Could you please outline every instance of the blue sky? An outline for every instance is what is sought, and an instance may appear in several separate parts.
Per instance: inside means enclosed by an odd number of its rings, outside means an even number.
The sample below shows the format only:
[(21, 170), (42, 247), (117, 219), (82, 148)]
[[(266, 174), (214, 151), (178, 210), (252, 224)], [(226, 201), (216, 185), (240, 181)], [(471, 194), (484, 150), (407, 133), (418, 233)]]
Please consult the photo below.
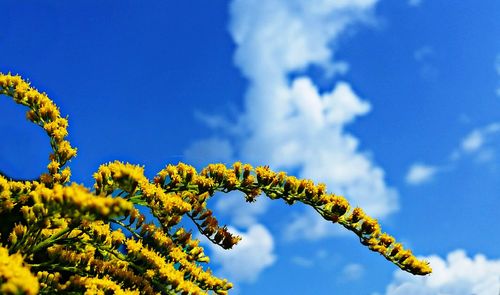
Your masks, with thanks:
[[(183, 161), (200, 167), (207, 163), (241, 160), (261, 164), (326, 183), (332, 192), (343, 194), (354, 204), (362, 206), (381, 221), (383, 228), (410, 247), (417, 255), (429, 258), (436, 273), (421, 279), (397, 271), (393, 265), (366, 249), (350, 233), (318, 219), (308, 208), (261, 200), (254, 204), (245, 204), (239, 195), (217, 196), (211, 202), (220, 217), (246, 238), (229, 254), (210, 247), (215, 271), (236, 281), (236, 294), (498, 294), (500, 287), (500, 218), (498, 212), (500, 193), (500, 37), (500, 1), (360, 0), (267, 0), (209, 1), (159, 1), (147, 3), (99, 1), (74, 1), (66, 3), (30, 1), (1, 1), (3, 29), (0, 33), (0, 71), (18, 73), (50, 96), (70, 118), (69, 139), (80, 151), (71, 163), (74, 181), (91, 185), (91, 175), (100, 164), (116, 159), (144, 165), (150, 177), (167, 164)], [(26, 122), (23, 108), (6, 99), (0, 101), (0, 170), (18, 177), (35, 177), (44, 171), (50, 146), (42, 131)]]

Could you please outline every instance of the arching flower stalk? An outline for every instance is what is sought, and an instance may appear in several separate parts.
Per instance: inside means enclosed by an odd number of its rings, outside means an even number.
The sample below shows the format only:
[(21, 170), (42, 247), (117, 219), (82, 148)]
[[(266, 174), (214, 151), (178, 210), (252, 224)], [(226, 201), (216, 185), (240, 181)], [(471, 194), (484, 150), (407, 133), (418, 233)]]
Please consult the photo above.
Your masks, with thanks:
[[(325, 185), (287, 175), (283, 172), (274, 172), (266, 166), (255, 167), (237, 162), (230, 167), (220, 164), (212, 164), (197, 172), (195, 168), (186, 164), (168, 165), (151, 180), (144, 176), (144, 167), (116, 161), (103, 165), (94, 173), (95, 185), (90, 189), (69, 181), (71, 173), (67, 163), (77, 152), (66, 139), (68, 122), (61, 116), (58, 108), (45, 94), (39, 92), (18, 76), (0, 74), (0, 94), (12, 97), (15, 102), (28, 107), (27, 118), (44, 129), (49, 136), (52, 150), (46, 172), (34, 181), (17, 181), (0, 175), (0, 292), (8, 294), (67, 293), (80, 293), (93, 294), (106, 291), (122, 294), (226, 294), (233, 285), (226, 280), (218, 278), (204, 265), (210, 261), (198, 240), (180, 224), (183, 217), (191, 221), (208, 240), (228, 250), (236, 245), (241, 238), (230, 233), (225, 226), (221, 226), (206, 202), (217, 192), (240, 191), (250, 203), (262, 194), (273, 199), (281, 199), (290, 204), (298, 202), (311, 206), (327, 221), (338, 223), (358, 236), (362, 244), (379, 253), (402, 269), (416, 275), (430, 274), (431, 270), (427, 262), (419, 260), (391, 236), (383, 232), (377, 221), (365, 214), (361, 208), (352, 208), (344, 197), (327, 192)], [(139, 209), (139, 205), (148, 207), (155, 221), (146, 223), (146, 217)]]

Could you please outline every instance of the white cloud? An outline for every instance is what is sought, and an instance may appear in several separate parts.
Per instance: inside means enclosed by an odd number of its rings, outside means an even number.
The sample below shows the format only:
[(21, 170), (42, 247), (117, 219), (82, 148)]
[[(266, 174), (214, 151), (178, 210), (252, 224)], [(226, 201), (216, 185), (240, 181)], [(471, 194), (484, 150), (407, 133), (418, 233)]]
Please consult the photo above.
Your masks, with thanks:
[(240, 158), (255, 164), (267, 164), (274, 168), (287, 170), (298, 169), (300, 176), (327, 183), (332, 191), (345, 195), (356, 205), (363, 206), (370, 214), (381, 217), (397, 209), (397, 193), (386, 185), (383, 170), (374, 164), (371, 158), (358, 149), (358, 139), (345, 131), (345, 126), (370, 111), (370, 104), (358, 96), (347, 82), (339, 82), (329, 91), (321, 93), (309, 77), (300, 77), (288, 82), (288, 74), (314, 64), (326, 67), (332, 64), (333, 57), (332, 44), (348, 25), (369, 19), (376, 1), (370, 0), (347, 1), (327, 0), (307, 1), (303, 0), (281, 1), (275, 0), (256, 2), (245, 0), (235, 0), (231, 6), (232, 21), (230, 30), (237, 45), (235, 61), (250, 82), (250, 86), (246, 94), (246, 110), (239, 123), (243, 134), (237, 144)]
[(386, 295), (469, 295), (473, 294), (478, 295), (497, 295), (500, 291), (500, 259), (494, 260), (489, 260), (483, 255), (479, 254), (474, 257), (468, 257), (464, 250), (457, 250), (448, 254), (447, 258), (443, 259), (438, 256), (431, 256), (426, 258), (430, 263), (433, 268), (433, 274), (423, 277), (410, 275), (402, 271), (396, 271), (393, 280), (388, 286), (386, 290)]
[(340, 279), (346, 281), (355, 281), (361, 279), (364, 273), (364, 267), (360, 264), (354, 263), (350, 263), (343, 268)]
[(329, 64), (332, 57), (332, 52), (330, 48), (330, 41), (334, 40), (349, 24), (366, 17), (366, 12), (374, 6), (376, 0), (271, 0), (259, 2), (247, 0), (234, 0), (231, 5), (231, 22), (230, 31), (238, 47), (236, 53), (236, 62), (245, 75), (252, 80), (258, 80), (264, 82), (269, 78), (273, 77), (272, 83), (283, 77), (286, 72), (302, 69), (311, 64)]
[(255, 282), (262, 271), (266, 268), (272, 265), (276, 261), (276, 257), (274, 253), (274, 241), (272, 236), (268, 230), (261, 224), (255, 224), (250, 226), (246, 232), (239, 232), (234, 228), (228, 227), (229, 231), (242, 237), (242, 239), (232, 250), (225, 250), (211, 243), (207, 243), (211, 251), (211, 260), (216, 264), (222, 265), (218, 271), (218, 275), (225, 277), (234, 282)]
[(500, 132), (500, 123), (497, 122), (475, 129), (465, 136), (463, 140), (461, 141), (460, 148), (453, 153), (452, 158), (457, 159), (464, 154), (479, 154), (479, 155), (487, 153), (491, 156), (492, 150), (487, 148), (485, 149), (486, 144), (493, 139), (494, 135)]
[[(330, 191), (347, 196), (354, 206), (360, 205), (370, 214), (380, 218), (398, 209), (397, 192), (386, 184), (383, 169), (375, 164), (367, 152), (359, 151), (359, 139), (345, 130), (346, 125), (354, 122), (357, 118), (370, 112), (371, 105), (359, 96), (348, 82), (338, 81), (329, 91), (321, 92), (310, 77), (302, 76), (290, 80), (290, 76), (304, 70), (313, 65), (322, 67), (327, 74), (338, 75), (348, 70), (348, 64), (335, 59), (334, 46), (339, 36), (349, 27), (358, 23), (371, 23), (373, 11), (377, 0), (268, 0), (264, 1), (234, 0), (230, 6), (230, 23), (229, 30), (236, 44), (235, 63), (250, 83), (245, 95), (244, 111), (235, 117), (240, 118), (233, 125), (216, 117), (200, 116), (216, 128), (221, 127), (225, 137), (195, 145), (189, 149), (191, 157), (206, 158), (207, 154), (214, 156), (218, 151), (222, 151), (221, 159), (232, 153), (232, 158), (258, 165), (269, 165), (276, 170), (292, 171), (300, 177), (309, 178), (326, 183)], [(256, 221), (255, 216), (263, 212), (259, 210), (235, 221), (247, 225)], [(323, 221), (329, 228), (325, 230), (318, 229), (317, 237), (325, 236), (325, 232), (334, 231), (336, 227)], [(241, 205), (227, 204), (220, 204), (234, 209)], [(297, 231), (297, 238), (303, 237), (304, 231)], [(211, 152), (204, 152), (208, 145)]]
[(421, 5), (423, 1), (421, 0), (408, 0), (408, 5), (416, 7)]
[(435, 176), (439, 169), (438, 167), (428, 165), (420, 163), (415, 163), (410, 167), (405, 179), (408, 184), (413, 185), (419, 185), (429, 181), (433, 179), (434, 175)]
[(479, 130), (475, 130), (465, 137), (462, 142), (461, 145), (462, 150), (466, 152), (472, 152), (477, 150), (483, 145), (484, 141), (484, 136)]

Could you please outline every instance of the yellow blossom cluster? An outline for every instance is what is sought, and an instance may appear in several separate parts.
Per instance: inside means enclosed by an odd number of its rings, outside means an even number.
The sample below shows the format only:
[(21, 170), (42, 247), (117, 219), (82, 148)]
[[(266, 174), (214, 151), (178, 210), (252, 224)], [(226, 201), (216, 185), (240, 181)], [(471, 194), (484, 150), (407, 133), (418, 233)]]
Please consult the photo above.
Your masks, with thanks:
[(84, 294), (87, 295), (101, 295), (110, 294), (111, 291), (116, 295), (138, 295), (141, 293), (137, 290), (133, 290), (127, 289), (123, 290), (121, 286), (108, 277), (98, 278), (100, 277), (81, 277), (77, 276), (71, 279), (72, 285), (80, 286), (84, 287), (86, 290)]
[[(101, 165), (94, 174), (95, 183), (92, 189), (69, 182), (70, 172), (67, 162), (77, 153), (67, 140), (67, 120), (61, 116), (58, 108), (44, 93), (40, 93), (19, 77), (0, 73), (0, 94), (12, 97), (14, 101), (29, 108), (26, 118), (42, 127), (49, 136), (53, 152), (49, 157), (48, 172), (31, 181), (19, 181), (0, 175), (0, 294), (50, 294), (54, 293), (81, 294), (226, 294), (232, 286), (227, 280), (215, 277), (204, 265), (210, 261), (199, 242), (181, 221), (185, 217), (210, 241), (225, 249), (234, 247), (242, 238), (230, 233), (226, 226), (222, 226), (207, 205), (208, 200), (218, 192), (240, 191), (250, 203), (263, 194), (272, 199), (281, 199), (290, 205), (299, 202), (311, 206), (328, 221), (340, 224), (357, 235), (361, 243), (410, 273), (422, 275), (432, 272), (429, 265), (415, 257), (391, 236), (382, 232), (378, 222), (364, 213), (361, 208), (352, 208), (344, 197), (328, 193), (325, 185), (287, 175), (283, 172), (274, 172), (266, 166), (255, 167), (237, 162), (230, 167), (220, 164), (212, 164), (197, 172), (195, 168), (186, 164), (168, 165), (151, 180), (145, 176), (143, 167), (117, 161)], [(142, 208), (147, 207), (150, 217), (146, 216)]]
[(71, 174), (69, 167), (62, 168), (70, 159), (76, 155), (76, 151), (65, 138), (68, 134), (67, 130), (68, 124), (67, 119), (61, 117), (59, 109), (49, 97), (44, 93), (40, 93), (27, 82), (17, 75), (4, 74), (0, 73), (0, 93), (12, 97), (16, 103), (27, 106), (29, 110), (26, 115), (28, 120), (42, 127), (48, 135), (53, 152), (49, 157), (50, 161), (47, 167), (49, 173), (45, 173), (41, 175), (40, 180), (46, 184), (57, 183), (63, 183), (68, 182)]
[(37, 278), (31, 273), (29, 268), (23, 260), (22, 254), (17, 253), (10, 255), (8, 249), (0, 246), (0, 294), (37, 294), (39, 290), (39, 286)]
[[(376, 220), (365, 214), (360, 207), (352, 208), (347, 200), (341, 196), (327, 193), (325, 184), (315, 185), (312, 181), (304, 179), (300, 180), (283, 172), (273, 172), (266, 166), (260, 166), (254, 169), (249, 165), (236, 162), (231, 169), (222, 164), (211, 164), (198, 175), (189, 168), (185, 168), (185, 164), (178, 164), (182, 169), (190, 171), (189, 176), (190, 189), (194, 192), (198, 193), (207, 189), (206, 186), (198, 187), (192, 184), (201, 183), (206, 183), (206, 178), (212, 179), (213, 183), (209, 190), (216, 190), (225, 192), (236, 190), (246, 193), (248, 201), (253, 201), (261, 192), (273, 199), (282, 199), (289, 204), (300, 202), (311, 206), (327, 220), (340, 224), (358, 235), (362, 244), (379, 253), (402, 269), (414, 274), (422, 275), (429, 274), (432, 270), (426, 261), (422, 261), (413, 256), (411, 250), (405, 250), (400, 243), (396, 243), (394, 238), (382, 232), (379, 224)], [(204, 219), (202, 226), (211, 224), (211, 214), (205, 214), (209, 216), (202, 215), (199, 219)], [(176, 182), (178, 187), (186, 183), (187, 174), (183, 174)], [(176, 171), (171, 166), (169, 170)]]

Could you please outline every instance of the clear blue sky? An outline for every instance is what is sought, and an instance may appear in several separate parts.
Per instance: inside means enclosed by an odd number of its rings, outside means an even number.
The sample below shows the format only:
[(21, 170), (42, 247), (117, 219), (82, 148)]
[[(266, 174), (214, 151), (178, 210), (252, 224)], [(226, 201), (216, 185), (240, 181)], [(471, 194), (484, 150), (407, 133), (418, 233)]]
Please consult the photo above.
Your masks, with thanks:
[[(140, 2), (124, 1), (1, 1), (3, 26), (0, 32), (0, 71), (21, 74), (40, 90), (47, 92), (69, 118), (69, 139), (78, 149), (78, 155), (71, 163), (74, 181), (91, 185), (91, 175), (100, 164), (116, 159), (145, 165), (149, 177), (169, 163), (184, 161), (199, 166), (207, 162), (243, 160), (326, 182), (331, 190), (342, 194), (380, 219), (383, 227), (411, 248), (417, 255), (430, 257), (436, 266), (436, 275), (419, 281), (397, 272), (393, 265), (366, 249), (351, 235), (330, 224), (319, 223), (307, 208), (265, 201), (241, 205), (236, 194), (212, 200), (221, 218), (249, 239), (230, 259), (223, 259), (215, 251), (213, 269), (236, 280), (238, 294), (498, 294), (500, 283), (500, 93), (500, 2), (496, 0), (473, 1), (389, 0), (310, 0), (160, 1)], [(0, 170), (17, 177), (37, 177), (46, 167), (49, 144), (42, 131), (26, 122), (23, 109), (5, 98), (0, 100)]]

